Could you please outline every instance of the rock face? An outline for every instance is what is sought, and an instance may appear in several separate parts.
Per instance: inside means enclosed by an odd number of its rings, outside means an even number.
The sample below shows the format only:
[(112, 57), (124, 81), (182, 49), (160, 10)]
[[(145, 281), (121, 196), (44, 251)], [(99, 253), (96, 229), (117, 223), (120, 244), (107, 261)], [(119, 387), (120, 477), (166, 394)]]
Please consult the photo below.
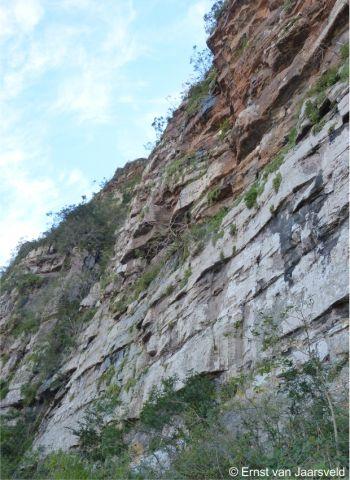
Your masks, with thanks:
[[(9, 390), (2, 402), (3, 410), (13, 406), (20, 409), (23, 402), (22, 385), (37, 380), (30, 357), (44, 333), (60, 320), (55, 304), (58, 289), (73, 278), (81, 311), (90, 310), (92, 318), (79, 328), (75, 348), (67, 353), (53, 377), (62, 379), (54, 389), (48, 381), (38, 389), (36, 401), (49, 392), (51, 400), (43, 412), (35, 443), (46, 451), (71, 448), (78, 442), (71, 429), (77, 426), (87, 407), (104, 389), (103, 375), (113, 365), (113, 381), (121, 387), (119, 414), (124, 418), (137, 418), (151, 388), (163, 378), (178, 375), (179, 387), (189, 371), (214, 373), (222, 381), (252, 368), (265, 354), (252, 329), (260, 323), (261, 313), (278, 317), (287, 307), (296, 306), (303, 312), (302, 316), (282, 315), (278, 328), (281, 351), (297, 359), (301, 352), (289, 348), (289, 338), (305, 341), (301, 322), (307, 317), (312, 344), (323, 361), (341, 359), (347, 350), (348, 277), (348, 86), (341, 69), (341, 45), (346, 43), (348, 2), (339, 0), (285, 2), (277, 0), (253, 2), (235, 0), (228, 2), (208, 43), (214, 54), (217, 77), (215, 87), (200, 101), (196, 112), (189, 114), (189, 98), (176, 111), (161, 140), (147, 161), (140, 159), (119, 171), (99, 195), (112, 194), (115, 202), (122, 201), (126, 184), (133, 187), (128, 214), (116, 236), (114, 252), (101, 278), (97, 259), (77, 248), (70, 255), (69, 267), (65, 266), (65, 257), (46, 246), (28, 253), (19, 263), (21, 269), (49, 279), (53, 286), (38, 332), (14, 338), (9, 329), (17, 299), (16, 287), (1, 295), (1, 327), (4, 333), (2, 376), (9, 381)], [(37, 285), (28, 298), (34, 305), (44, 287)], [(316, 119), (309, 114), (312, 105), (316, 111)], [(84, 285), (84, 296), (79, 289), (79, 282)], [(58, 286), (52, 281), (59, 276)]]

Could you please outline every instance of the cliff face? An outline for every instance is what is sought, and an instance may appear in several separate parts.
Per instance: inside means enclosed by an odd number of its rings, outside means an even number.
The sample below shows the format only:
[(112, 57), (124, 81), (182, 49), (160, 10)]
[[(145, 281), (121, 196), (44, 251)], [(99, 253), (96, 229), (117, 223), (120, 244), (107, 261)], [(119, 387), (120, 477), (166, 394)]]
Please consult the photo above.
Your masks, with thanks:
[[(2, 409), (35, 407), (39, 420), (34, 445), (47, 451), (71, 448), (79, 441), (73, 433), (89, 404), (107, 388), (106, 377), (120, 387), (118, 414), (122, 418), (136, 419), (153, 386), (163, 379), (177, 375), (179, 388), (190, 371), (215, 375), (221, 383), (235, 375), (252, 370), (259, 361), (269, 355), (252, 332), (261, 320), (261, 313), (278, 318), (279, 351), (296, 360), (306, 336), (301, 323), (307, 317), (312, 345), (323, 361), (340, 361), (347, 350), (348, 279), (347, 274), (348, 186), (348, 84), (345, 73), (343, 46), (346, 42), (348, 2), (341, 0), (283, 2), (279, 0), (235, 1), (228, 2), (208, 43), (213, 52), (215, 69), (199, 93), (193, 90), (176, 112), (149, 160), (137, 160), (116, 173), (94, 202), (110, 196), (115, 205), (125, 204), (124, 215), (114, 222), (118, 228), (113, 251), (102, 271), (100, 257), (77, 246), (62, 254), (45, 242), (17, 260), (15, 283), (9, 283), (1, 297), (2, 375), (6, 389)], [(75, 307), (74, 315), (84, 319), (74, 324), (75, 347), (59, 350), (59, 361), (43, 376), (37, 366), (37, 354), (62, 316), (62, 291)], [(27, 312), (40, 312), (37, 328), (13, 331), (23, 317), (16, 321), (21, 294), (25, 293)], [(292, 306), (302, 309), (303, 317), (284, 313)], [(18, 277), (28, 281), (30, 273), (37, 278), (20, 287)], [(27, 385), (36, 385), (30, 397)]]

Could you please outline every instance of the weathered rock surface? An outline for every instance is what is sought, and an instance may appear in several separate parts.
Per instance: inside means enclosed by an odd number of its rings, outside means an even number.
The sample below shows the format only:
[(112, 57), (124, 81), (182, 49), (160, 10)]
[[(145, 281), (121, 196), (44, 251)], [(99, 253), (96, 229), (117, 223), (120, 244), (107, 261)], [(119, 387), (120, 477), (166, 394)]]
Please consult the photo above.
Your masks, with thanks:
[[(147, 161), (140, 159), (116, 174), (104, 190), (122, 199), (119, 178), (143, 177), (135, 189), (128, 218), (117, 236), (114, 255), (108, 266), (108, 281), (91, 282), (91, 289), (81, 302), (81, 308), (96, 308), (93, 318), (79, 333), (76, 347), (57, 372), (65, 381), (55, 394), (42, 420), (35, 443), (44, 450), (67, 449), (78, 443), (71, 431), (82, 417), (87, 406), (105, 388), (100, 378), (112, 364), (115, 368), (113, 381), (121, 387), (120, 416), (136, 419), (152, 387), (166, 377), (178, 375), (180, 383), (190, 371), (215, 373), (223, 379), (251, 368), (265, 355), (257, 338), (252, 335), (252, 328), (259, 323), (260, 313), (277, 315), (290, 306), (301, 307), (308, 321), (313, 344), (323, 361), (341, 358), (347, 351), (348, 253), (348, 86), (340, 81), (323, 92), (332, 107), (324, 112), (318, 129), (303, 126), (296, 143), (285, 155), (282, 165), (263, 180), (264, 187), (253, 208), (248, 208), (240, 196), (248, 189), (286, 143), (289, 132), (298, 122), (298, 106), (320, 74), (339, 62), (339, 46), (345, 42), (347, 1), (296, 1), (288, 12), (283, 6), (283, 1), (262, 1), (256, 2), (229, 1), (209, 42), (218, 74), (218, 85), (209, 109), (202, 109), (190, 117), (186, 111), (186, 102), (176, 111), (160, 142)], [(49, 311), (35, 337), (14, 339), (6, 334), (6, 325), (10, 322), (15, 293), (11, 292), (1, 297), (1, 325), (4, 331), (2, 376), (11, 379), (9, 392), (2, 404), (3, 408), (21, 405), (21, 386), (33, 378), (29, 357), (42, 330), (55, 315), (55, 291), (48, 305)], [(224, 207), (228, 208), (215, 238), (206, 238), (201, 249), (194, 249), (182, 264), (161, 263), (169, 246), (191, 225), (205, 221)], [(23, 263), (27, 270), (40, 275), (58, 275), (65, 260), (49, 250), (29, 253)], [(288, 348), (288, 339), (293, 335), (302, 344), (305, 339), (301, 328), (301, 319), (289, 314), (280, 323), (280, 349), (297, 358), (301, 352)], [(131, 297), (130, 290), (147, 266), (163, 266), (137, 298)], [(88, 259), (76, 251), (69, 276), (84, 271)], [(221, 126), (226, 118), (231, 128), (223, 136)], [(123, 295), (130, 296), (122, 309), (119, 304)]]

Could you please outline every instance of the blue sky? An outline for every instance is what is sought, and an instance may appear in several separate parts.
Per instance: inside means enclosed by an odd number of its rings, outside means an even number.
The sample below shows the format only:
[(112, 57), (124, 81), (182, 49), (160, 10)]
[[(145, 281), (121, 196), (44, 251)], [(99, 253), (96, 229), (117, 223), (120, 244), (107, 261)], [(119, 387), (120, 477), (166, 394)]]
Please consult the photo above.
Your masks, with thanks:
[(205, 39), (203, 16), (211, 7), (213, 0), (0, 0), (0, 256), (0, 266), (7, 262), (13, 249), (21, 238), (32, 239), (47, 228), (47, 211), (56, 211), (68, 204), (80, 202), (82, 196), (97, 190), (101, 181), (112, 176), (116, 168), (135, 158), (149, 155), (143, 146), (156, 138), (151, 124), (155, 116), (164, 115), (169, 108), (178, 104), (182, 85), (191, 75), (190, 57), (194, 43), (204, 49)]

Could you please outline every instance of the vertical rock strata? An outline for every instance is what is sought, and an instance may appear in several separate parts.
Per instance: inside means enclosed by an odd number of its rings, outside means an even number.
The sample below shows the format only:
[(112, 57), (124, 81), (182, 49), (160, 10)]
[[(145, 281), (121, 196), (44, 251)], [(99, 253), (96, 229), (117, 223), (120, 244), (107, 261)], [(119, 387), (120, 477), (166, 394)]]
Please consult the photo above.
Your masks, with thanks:
[[(78, 441), (70, 429), (76, 426), (90, 402), (103, 390), (103, 374), (114, 365), (114, 381), (121, 387), (120, 417), (137, 418), (151, 388), (165, 378), (176, 374), (181, 382), (190, 370), (216, 374), (222, 381), (238, 373), (248, 371), (265, 355), (258, 339), (250, 334), (262, 311), (277, 315), (291, 305), (302, 307), (310, 321), (311, 339), (323, 359), (338, 360), (347, 352), (348, 253), (348, 84), (342, 73), (342, 45), (346, 44), (348, 2), (343, 0), (292, 0), (289, 7), (281, 0), (241, 1), (231, 0), (220, 16), (217, 27), (207, 42), (213, 52), (217, 77), (215, 87), (200, 101), (196, 112), (190, 115), (186, 99), (175, 113), (159, 143), (147, 160), (133, 162), (117, 173), (99, 195), (112, 194), (115, 202), (123, 198), (125, 184), (135, 183), (126, 219), (116, 237), (114, 252), (100, 281), (95, 259), (77, 248), (70, 252), (69, 268), (64, 256), (45, 245), (28, 253), (19, 263), (21, 269), (47, 279), (60, 278), (43, 301), (47, 303), (38, 332), (14, 337), (9, 330), (18, 293), (15, 287), (0, 297), (2, 340), (2, 378), (9, 380), (9, 389), (1, 408), (21, 408), (23, 401), (22, 385), (36, 380), (31, 357), (42, 337), (58, 320), (56, 304), (59, 289), (73, 278), (74, 285), (82, 283), (87, 287), (80, 304), (82, 311), (92, 311), (93, 316), (77, 334), (76, 347), (64, 358), (54, 376), (38, 389), (35, 402), (50, 394), (51, 400), (42, 417), (35, 443), (47, 451), (71, 448)], [(303, 341), (300, 320), (288, 315), (279, 324), (280, 349), (292, 357), (299, 353), (288, 348), (288, 339), (292, 337)], [(339, 73), (315, 92), (314, 85), (330, 71)], [(43, 287), (39, 285), (29, 296), (35, 307)], [(317, 94), (317, 120), (307, 113)], [(58, 387), (51, 387), (55, 378), (61, 378)], [(188, 252), (179, 259), (180, 249)]]

